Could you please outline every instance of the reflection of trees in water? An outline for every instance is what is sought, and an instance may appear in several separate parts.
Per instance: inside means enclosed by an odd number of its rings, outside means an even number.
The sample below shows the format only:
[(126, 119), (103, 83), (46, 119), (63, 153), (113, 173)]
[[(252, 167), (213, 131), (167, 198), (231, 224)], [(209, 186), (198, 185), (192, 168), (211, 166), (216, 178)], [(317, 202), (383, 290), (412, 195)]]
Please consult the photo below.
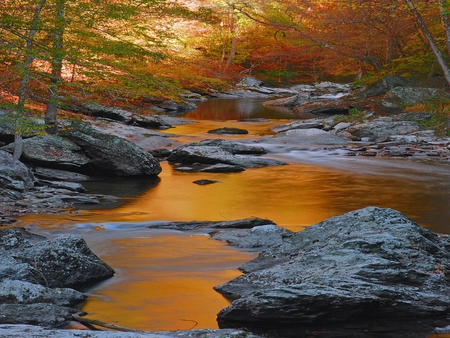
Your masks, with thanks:
[(280, 119), (285, 119), (294, 118), (294, 115), (289, 108), (281, 107), (263, 107), (261, 104), (269, 99), (242, 98), (234, 99), (227, 99), (219, 98), (217, 99), (212, 99), (199, 103), (197, 109), (184, 116), (187, 118), (202, 120), (233, 120), (255, 118)]

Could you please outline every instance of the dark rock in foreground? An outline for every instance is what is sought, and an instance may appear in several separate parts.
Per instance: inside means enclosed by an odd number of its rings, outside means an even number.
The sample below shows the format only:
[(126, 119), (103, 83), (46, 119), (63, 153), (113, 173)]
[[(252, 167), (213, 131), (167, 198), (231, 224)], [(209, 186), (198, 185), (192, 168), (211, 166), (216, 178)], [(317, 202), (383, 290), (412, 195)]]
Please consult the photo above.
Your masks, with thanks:
[(75, 236), (67, 236), (49, 240), (41, 236), (32, 234), (21, 228), (7, 228), (0, 231), (0, 324), (29, 324), (47, 326), (59, 326), (73, 319), (72, 315), (79, 311), (75, 307), (87, 299), (87, 295), (67, 287), (80, 286), (87, 283), (103, 280), (110, 277), (114, 274), (114, 270), (96, 256), (88, 247), (83, 239)]
[(41, 240), (33, 245), (29, 238), (30, 234), (20, 228), (7, 228), (0, 231), (0, 280), (8, 279), (24, 281), (51, 287), (71, 287), (102, 280), (113, 276), (114, 270), (96, 256), (89, 248), (83, 239), (72, 235), (64, 236), (49, 240)]
[(369, 207), (326, 220), (284, 239), (283, 244), (264, 250), (257, 258), (241, 266), (245, 274), (215, 289), (230, 299), (235, 299), (231, 305), (218, 314), (219, 327), (276, 328), (291, 327), (313, 329), (366, 321), (379, 323), (390, 322), (392, 326), (401, 321), (405, 322), (433, 320), (446, 317), (450, 309), (450, 283), (447, 276), (450, 258), (450, 236), (436, 234), (416, 224), (398, 211)]

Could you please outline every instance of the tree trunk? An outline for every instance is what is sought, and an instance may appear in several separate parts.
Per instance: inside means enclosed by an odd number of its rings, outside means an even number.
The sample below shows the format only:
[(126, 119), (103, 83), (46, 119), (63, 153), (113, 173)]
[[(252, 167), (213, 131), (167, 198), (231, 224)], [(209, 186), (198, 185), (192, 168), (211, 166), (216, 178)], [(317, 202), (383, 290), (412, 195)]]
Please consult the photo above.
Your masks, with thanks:
[[(41, 11), (45, 4), (46, 0), (42, 0), (37, 6), (34, 13), (30, 28), (26, 35), (26, 43), (24, 60), (22, 68), (23, 73), (20, 85), (18, 102), (16, 108), (16, 114), (19, 115), (17, 120), (19, 120), (22, 114), (24, 114), (25, 103), (27, 98), (27, 92), (30, 75), (30, 68), (34, 59), (33, 55), (34, 39), (37, 33), (37, 27), (40, 20)], [(13, 155), (14, 159), (20, 159), (23, 151), (23, 146), (20, 122), (17, 123), (14, 138), (14, 146)]]
[(449, 56), (450, 54), (450, 15), (449, 17), (450, 11), (450, 3), (446, 0), (439, 0), (442, 19), (446, 38), (447, 49)]
[(19, 160), (22, 154), (23, 150), (23, 141), (22, 134), (20, 133), (15, 133), (14, 138), (14, 144), (13, 157), (15, 160)]
[(410, 9), (414, 16), (417, 23), (428, 42), (428, 43), (432, 50), (444, 74), (444, 76), (448, 84), (450, 85), (450, 68), (444, 58), (442, 53), (439, 49), (432, 35), (422, 17), (411, 0), (404, 0)]
[(51, 65), (52, 63), (52, 69), (50, 82), (49, 95), (45, 117), (45, 123), (48, 125), (47, 130), (48, 133), (53, 134), (57, 132), (57, 125), (56, 123), (57, 111), (59, 100), (59, 92), (62, 81), (62, 66), (64, 54), (63, 47), (63, 38), (65, 27), (65, 4), (66, 0), (56, 0), (55, 27), (52, 36), (53, 44)]
[(227, 62), (226, 69), (227, 73), (229, 69), (232, 65), (233, 64), (237, 49), (237, 43), (238, 41), (237, 32), (235, 32), (235, 35), (232, 40), (231, 45), (230, 53)]

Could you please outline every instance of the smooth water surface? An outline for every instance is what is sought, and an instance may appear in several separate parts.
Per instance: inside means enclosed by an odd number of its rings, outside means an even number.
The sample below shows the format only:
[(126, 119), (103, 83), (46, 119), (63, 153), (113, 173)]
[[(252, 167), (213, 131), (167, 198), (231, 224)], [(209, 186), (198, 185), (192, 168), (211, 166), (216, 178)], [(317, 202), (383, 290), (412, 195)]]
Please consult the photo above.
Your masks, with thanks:
[[(217, 327), (216, 314), (230, 303), (211, 288), (240, 275), (237, 267), (258, 255), (256, 251), (235, 249), (210, 239), (206, 231), (188, 232), (151, 230), (146, 227), (154, 221), (231, 220), (250, 217), (267, 218), (288, 229), (296, 231), (330, 217), (368, 206), (389, 207), (400, 211), (429, 229), (439, 232), (450, 232), (450, 164), (434, 162), (416, 162), (406, 159), (384, 159), (342, 156), (340, 149), (318, 150), (312, 148), (266, 145), (270, 152), (267, 156), (286, 161), (287, 165), (247, 170), (241, 173), (190, 173), (174, 171), (168, 163), (162, 162), (163, 170), (159, 178), (140, 181), (120, 179), (106, 182), (96, 181), (84, 184), (92, 191), (121, 196), (121, 202), (113, 209), (107, 204), (104, 209), (88, 210), (52, 215), (29, 215), (18, 222), (29, 230), (52, 236), (70, 233), (83, 236), (95, 253), (116, 269), (116, 276), (89, 290), (92, 296), (82, 308), (92, 318), (144, 330), (176, 330)], [(236, 126), (248, 128), (250, 134), (245, 136), (220, 136), (229, 139), (250, 143), (270, 133), (269, 128), (285, 121), (273, 119), (268, 122), (237, 122), (233, 120), (199, 120), (194, 124), (171, 129), (166, 132), (179, 134), (184, 141), (195, 141), (213, 136), (206, 133), (209, 128), (220, 126)], [(220, 182), (212, 185), (201, 186), (191, 183), (199, 179), (212, 179)], [(218, 109), (213, 101), (213, 110)]]

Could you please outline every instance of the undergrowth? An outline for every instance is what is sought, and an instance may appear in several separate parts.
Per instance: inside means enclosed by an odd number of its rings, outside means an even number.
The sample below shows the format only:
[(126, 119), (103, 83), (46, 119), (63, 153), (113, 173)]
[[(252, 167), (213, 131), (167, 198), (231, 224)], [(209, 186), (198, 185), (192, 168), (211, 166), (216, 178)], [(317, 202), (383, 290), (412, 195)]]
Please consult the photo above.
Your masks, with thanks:
[(409, 106), (405, 108), (404, 112), (411, 113), (427, 113), (432, 115), (429, 119), (412, 119), (419, 124), (422, 129), (433, 129), (437, 136), (450, 136), (450, 99), (446, 98), (447, 99), (438, 99), (425, 102)]
[(350, 112), (346, 115), (338, 115), (334, 116), (334, 121), (335, 123), (346, 122), (363, 122), (365, 115), (364, 117), (364, 112), (356, 108), (352, 108), (348, 111)]

